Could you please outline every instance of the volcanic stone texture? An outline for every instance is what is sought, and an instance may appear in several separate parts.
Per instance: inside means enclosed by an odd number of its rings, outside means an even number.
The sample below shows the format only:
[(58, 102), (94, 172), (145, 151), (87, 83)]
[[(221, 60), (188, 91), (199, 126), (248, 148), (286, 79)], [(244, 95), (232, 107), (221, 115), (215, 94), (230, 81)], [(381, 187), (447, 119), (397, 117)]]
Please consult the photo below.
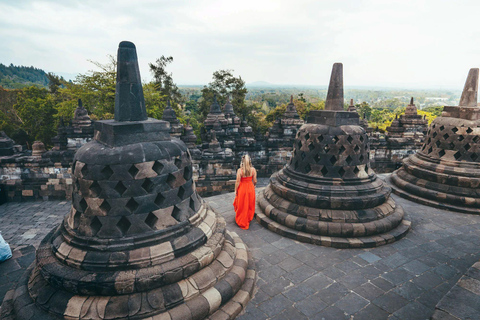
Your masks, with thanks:
[[(327, 111), (313, 111), (309, 114), (308, 123), (302, 126), (297, 134), (294, 146), (294, 155), (288, 166), (272, 176), (270, 184), (258, 198), (258, 203), (261, 210), (257, 210), (256, 219), (265, 227), (284, 236), (301, 241), (327, 246), (346, 248), (374, 247), (393, 242), (403, 237), (410, 229), (410, 222), (403, 220), (404, 212), (390, 197), (391, 189), (376, 177), (369, 164), (369, 150), (367, 133), (359, 124), (358, 113), (337, 110), (338, 101), (344, 97), (342, 91), (328, 94), (334, 98)], [(329, 90), (340, 90), (342, 82), (341, 64), (335, 64)]]
[[(391, 179), (394, 192), (409, 199), (420, 203), (445, 209), (474, 214), (480, 214), (480, 108), (477, 107), (478, 69), (471, 69), (463, 92), (460, 107), (445, 107), (441, 117), (435, 119), (428, 130), (426, 140), (420, 152), (404, 160), (403, 167), (392, 174)], [(474, 99), (473, 103), (467, 99)]]
[[(233, 319), (250, 299), (255, 281), (253, 262), (244, 244), (236, 234), (225, 230), (225, 220), (218, 215), (197, 195), (192, 178), (191, 156), (185, 144), (180, 139), (170, 139), (168, 122), (151, 119), (141, 121), (117, 121), (109, 120), (96, 122), (95, 138), (77, 151), (73, 166), (74, 190), (71, 209), (61, 224), (47, 235), (38, 248), (35, 261), (21, 279), (13, 295), (2, 307), (2, 319)], [(143, 114), (133, 107), (130, 114)], [(127, 48), (134, 48), (133, 44), (127, 43)], [(134, 102), (141, 107), (142, 103)]]

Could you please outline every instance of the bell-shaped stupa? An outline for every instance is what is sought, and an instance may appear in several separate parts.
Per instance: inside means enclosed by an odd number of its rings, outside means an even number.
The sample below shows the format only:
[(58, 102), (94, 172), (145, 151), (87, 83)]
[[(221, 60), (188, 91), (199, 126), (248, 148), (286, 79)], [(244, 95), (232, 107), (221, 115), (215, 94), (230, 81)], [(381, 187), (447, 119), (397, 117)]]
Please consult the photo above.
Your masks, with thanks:
[(147, 118), (142, 90), (135, 46), (130, 42), (121, 42), (118, 50), (117, 81), (115, 108), (115, 120), (96, 121), (94, 139), (78, 150), (73, 163), (74, 190), (71, 210), (59, 227), (51, 231), (39, 246), (35, 261), (22, 278), (11, 298), (6, 300), (1, 308), (5, 319), (196, 319), (211, 318), (233, 319), (250, 299), (255, 279), (252, 260), (244, 244), (236, 234), (226, 231), (224, 219), (218, 215), (197, 195), (193, 181), (191, 159), (184, 141), (170, 138), (168, 122)]
[(406, 198), (423, 204), (466, 213), (480, 214), (480, 108), (477, 103), (477, 97), (479, 77), (479, 68), (473, 68), (469, 72), (460, 101), (459, 106), (445, 106), (441, 116), (436, 118), (429, 127), (423, 146), (419, 152), (411, 156), (403, 161), (403, 166), (391, 175), (391, 180), (394, 192)]
[(325, 110), (310, 112), (306, 123), (298, 131), (294, 145), (294, 154), (289, 164), (283, 169), (271, 177), (271, 182), (259, 196), (256, 217), (262, 226), (289, 238), (320, 245), (342, 248), (374, 247), (393, 242), (403, 237), (410, 229), (410, 222), (404, 220), (404, 211), (390, 196), (391, 189), (370, 169), (368, 137), (366, 131), (360, 126), (358, 113), (344, 111), (343, 82), (343, 65), (337, 62), (333, 67), (326, 103)]

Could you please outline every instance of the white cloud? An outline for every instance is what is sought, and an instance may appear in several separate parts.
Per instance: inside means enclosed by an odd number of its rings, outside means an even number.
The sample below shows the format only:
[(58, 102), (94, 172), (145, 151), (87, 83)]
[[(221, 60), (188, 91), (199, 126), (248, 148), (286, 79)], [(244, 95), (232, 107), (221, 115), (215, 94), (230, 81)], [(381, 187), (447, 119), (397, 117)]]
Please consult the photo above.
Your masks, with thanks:
[(233, 69), (248, 82), (262, 80), (274, 83), (295, 84), (328, 84), (332, 63), (344, 62), (345, 85), (375, 85), (417, 87), (453, 86), (458, 88), (462, 86), (469, 68), (478, 66), (480, 48), (476, 18), (480, 4), (475, 1), (445, 1), (441, 0), (407, 1), (358, 0), (328, 1), (245, 0), (241, 2), (225, 1), (125, 1), (15, 1), (0, 1), (0, 62), (5, 64), (32, 65), (52, 72), (83, 73), (94, 67), (87, 60), (106, 62), (106, 54), (115, 55), (118, 43), (124, 39), (136, 43), (143, 78), (149, 80), (148, 63), (163, 55), (173, 55), (174, 61), (170, 68), (177, 83), (204, 84), (209, 82), (214, 71), (223, 68)]

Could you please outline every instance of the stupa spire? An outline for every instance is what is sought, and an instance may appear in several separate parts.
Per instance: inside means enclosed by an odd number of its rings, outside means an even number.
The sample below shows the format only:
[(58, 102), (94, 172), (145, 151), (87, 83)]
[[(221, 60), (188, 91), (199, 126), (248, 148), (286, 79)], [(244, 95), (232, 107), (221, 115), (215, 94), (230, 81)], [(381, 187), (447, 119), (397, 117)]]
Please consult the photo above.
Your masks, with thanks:
[(335, 63), (333, 66), (328, 90), (327, 97), (325, 104), (325, 110), (338, 111), (343, 111), (344, 96), (343, 83), (343, 63)]
[(466, 81), (464, 87), (460, 101), (459, 106), (466, 107), (477, 107), (477, 98), (479, 79), (479, 68), (471, 68)]
[(117, 71), (114, 119), (117, 121), (142, 121), (147, 120), (147, 116), (143, 91), (138, 63), (138, 60), (135, 46), (132, 42), (122, 41), (119, 45), (117, 56)]

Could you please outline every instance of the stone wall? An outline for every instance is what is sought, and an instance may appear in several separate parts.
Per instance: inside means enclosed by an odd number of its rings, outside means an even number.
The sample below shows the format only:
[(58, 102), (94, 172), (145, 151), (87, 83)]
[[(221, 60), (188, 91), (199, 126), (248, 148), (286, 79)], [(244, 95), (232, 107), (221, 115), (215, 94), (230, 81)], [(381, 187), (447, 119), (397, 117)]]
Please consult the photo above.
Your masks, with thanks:
[(2, 189), (3, 195), (9, 201), (57, 200), (66, 199), (71, 199), (71, 194), (73, 189), (71, 173), (71, 169), (69, 165), (60, 163), (53, 163), (47, 159), (31, 159), (34, 157), (26, 157), (17, 162), (4, 163), (0, 158), (0, 188)]

